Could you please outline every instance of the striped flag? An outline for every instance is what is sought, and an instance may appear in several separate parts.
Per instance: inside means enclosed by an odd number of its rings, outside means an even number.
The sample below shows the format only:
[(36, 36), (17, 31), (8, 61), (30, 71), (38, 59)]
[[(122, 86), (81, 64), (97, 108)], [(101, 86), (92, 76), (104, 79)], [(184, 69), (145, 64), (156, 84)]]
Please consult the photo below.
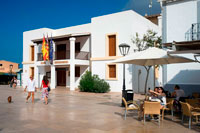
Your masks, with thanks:
[(46, 53), (46, 42), (44, 34), (43, 37), (42, 50), (43, 60), (46, 61), (46, 55), (45, 57)]
[(46, 47), (46, 60), (49, 60), (49, 46), (48, 37), (48, 33), (47, 36), (46, 43), (47, 41), (46, 45), (45, 49)]

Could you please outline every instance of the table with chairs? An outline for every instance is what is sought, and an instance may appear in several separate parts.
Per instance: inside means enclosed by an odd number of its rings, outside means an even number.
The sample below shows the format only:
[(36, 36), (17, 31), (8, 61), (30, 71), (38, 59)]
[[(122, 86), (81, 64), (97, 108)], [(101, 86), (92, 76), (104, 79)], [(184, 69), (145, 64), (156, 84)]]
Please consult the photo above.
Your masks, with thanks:
[[(167, 106), (161, 107), (161, 106), (160, 102), (156, 101), (151, 101), (152, 99), (147, 96), (144, 100), (140, 100), (139, 102), (133, 101), (126, 101), (123, 97), (122, 99), (125, 105), (125, 110), (124, 117), (126, 121), (126, 115), (128, 111), (133, 110), (137, 110), (138, 112), (138, 118), (139, 118), (143, 117), (144, 125), (146, 121), (146, 116), (153, 117), (155, 116), (158, 117), (158, 125), (160, 125), (160, 121), (164, 119), (166, 110), (167, 111), (169, 111), (171, 115), (171, 119), (173, 122), (174, 113), (175, 109), (174, 108), (174, 102), (175, 98), (167, 98), (166, 105)], [(200, 97), (199, 93), (195, 93), (191, 96), (193, 97), (184, 98), (184, 101), (180, 102), (181, 108), (180, 112), (182, 115), (181, 123), (183, 124), (184, 119), (185, 117), (189, 117), (189, 129), (191, 129), (192, 121), (192, 117), (196, 118), (196, 122), (198, 122), (198, 116), (200, 116)], [(129, 104), (132, 104), (132, 106), (129, 106)]]

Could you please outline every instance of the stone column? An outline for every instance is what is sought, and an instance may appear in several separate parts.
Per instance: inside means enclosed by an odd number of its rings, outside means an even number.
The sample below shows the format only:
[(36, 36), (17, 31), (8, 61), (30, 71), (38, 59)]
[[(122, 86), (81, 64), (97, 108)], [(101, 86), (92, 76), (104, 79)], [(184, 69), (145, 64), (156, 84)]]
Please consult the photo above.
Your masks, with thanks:
[(51, 89), (55, 89), (56, 87), (56, 75), (55, 66), (53, 65), (51, 65), (51, 84), (50, 85)]
[(34, 78), (36, 85), (36, 87), (40, 87), (39, 81), (40, 83), (39, 78), (39, 67), (35, 65), (34, 66), (35, 70), (34, 71)]
[(75, 42), (76, 38), (72, 37), (68, 40), (70, 40), (70, 90), (75, 90)]

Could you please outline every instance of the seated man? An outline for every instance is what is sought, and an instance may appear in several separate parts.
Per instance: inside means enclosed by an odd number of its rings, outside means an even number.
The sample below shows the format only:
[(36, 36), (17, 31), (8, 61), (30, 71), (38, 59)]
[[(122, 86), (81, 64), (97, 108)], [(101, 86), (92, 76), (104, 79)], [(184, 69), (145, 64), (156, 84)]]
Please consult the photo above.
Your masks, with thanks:
[(180, 97), (184, 97), (185, 95), (184, 90), (180, 89), (181, 88), (177, 85), (175, 85), (174, 90), (174, 91), (171, 95), (172, 97), (176, 97), (176, 100), (179, 101)]
[(181, 89), (180, 88), (177, 84), (176, 86), (175, 84), (174, 91), (171, 95), (172, 97), (176, 97), (176, 99), (174, 101), (174, 107), (176, 112), (177, 110), (177, 112), (181, 110), (181, 105), (179, 101), (180, 99), (180, 97), (184, 97), (185, 95), (184, 91)]

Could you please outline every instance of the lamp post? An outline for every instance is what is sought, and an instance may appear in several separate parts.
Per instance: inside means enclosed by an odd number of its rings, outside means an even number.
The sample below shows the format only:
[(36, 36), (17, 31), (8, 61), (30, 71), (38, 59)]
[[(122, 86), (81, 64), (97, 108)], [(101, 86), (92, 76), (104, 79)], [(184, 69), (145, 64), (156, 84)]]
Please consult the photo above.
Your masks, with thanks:
[[(121, 54), (124, 56), (126, 56), (128, 54), (130, 47), (128, 44), (124, 43), (123, 43), (119, 45), (119, 49)], [(125, 64), (123, 64), (123, 80), (122, 93), (122, 98), (123, 96), (126, 100), (126, 94), (125, 90), (126, 92), (125, 79)], [(124, 106), (123, 101), (122, 102), (122, 106)]]
[(10, 68), (10, 74), (12, 77), (12, 72), (13, 66), (11, 63)]
[[(9, 81), (11, 82), (12, 77), (11, 79), (13, 66), (12, 64), (8, 67), (10, 68), (10, 72)], [(10, 87), (12, 87), (12, 83), (10, 83)]]

